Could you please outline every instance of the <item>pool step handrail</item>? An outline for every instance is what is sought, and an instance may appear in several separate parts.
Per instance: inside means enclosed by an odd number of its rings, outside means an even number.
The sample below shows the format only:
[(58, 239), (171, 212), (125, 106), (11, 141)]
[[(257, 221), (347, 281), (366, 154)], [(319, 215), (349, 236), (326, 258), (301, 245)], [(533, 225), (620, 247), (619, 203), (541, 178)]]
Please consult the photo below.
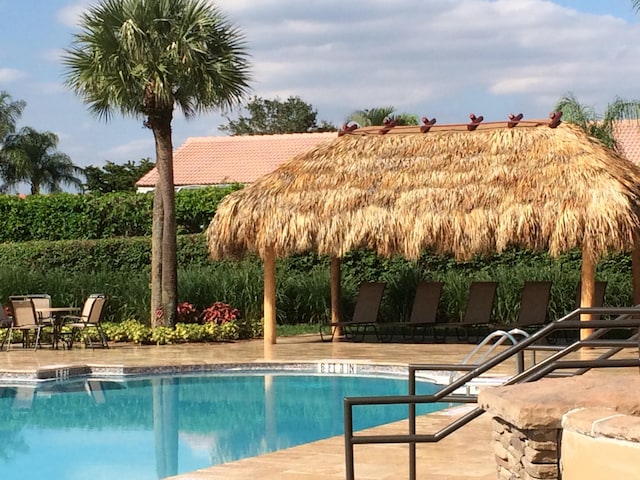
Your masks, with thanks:
[[(498, 347), (508, 341), (513, 345), (519, 342), (518, 337), (526, 337), (530, 335), (527, 332), (518, 328), (515, 328), (508, 331), (501, 330), (497, 330), (490, 333), (477, 345), (473, 348), (471, 352), (465, 356), (461, 362), (462, 365), (468, 365), (471, 361), (475, 359), (475, 365), (484, 362), (491, 353)], [(449, 376), (449, 383), (454, 381), (461, 371), (452, 370)], [(484, 352), (481, 350), (488, 345)]]
[[(409, 364), (409, 395), (365, 397), (348, 397), (344, 399), (344, 420), (346, 480), (355, 480), (354, 444), (408, 443), (409, 447), (409, 470), (410, 480), (416, 480), (416, 443), (431, 443), (439, 441), (484, 413), (482, 407), (476, 407), (433, 434), (416, 434), (416, 404), (442, 402), (474, 403), (478, 400), (476, 395), (455, 395), (456, 391), (484, 373), (517, 355), (523, 355), (526, 350), (534, 350), (541, 346), (534, 345), (560, 330), (574, 330), (591, 329), (592, 333), (586, 338), (563, 347), (554, 346), (549, 349), (556, 352), (528, 368), (524, 369), (505, 381), (505, 385), (535, 381), (560, 369), (575, 369), (574, 375), (579, 375), (593, 368), (622, 367), (640, 367), (640, 358), (612, 359), (615, 354), (626, 348), (640, 348), (640, 336), (637, 332), (625, 340), (600, 340), (609, 330), (634, 328), (640, 332), (640, 306), (628, 307), (600, 307), (578, 308), (559, 319), (548, 324), (499, 353), (479, 364)], [(353, 405), (380, 405), (405, 404), (409, 406), (409, 433), (394, 435), (353, 435)], [(428, 395), (415, 395), (416, 372), (425, 370), (438, 371), (468, 371), (434, 394)], [(582, 348), (597, 346), (610, 348), (595, 359), (575, 360), (561, 360), (566, 356)], [(582, 314), (618, 316), (612, 319), (579, 320)]]

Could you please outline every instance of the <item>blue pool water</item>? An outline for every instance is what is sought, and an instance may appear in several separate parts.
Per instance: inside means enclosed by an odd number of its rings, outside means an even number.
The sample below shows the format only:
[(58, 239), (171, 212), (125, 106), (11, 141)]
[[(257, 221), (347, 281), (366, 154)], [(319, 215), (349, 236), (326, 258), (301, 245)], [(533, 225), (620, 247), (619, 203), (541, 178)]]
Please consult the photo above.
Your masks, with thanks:
[[(375, 377), (296, 375), (227, 375), (157, 376), (127, 381), (79, 380), (40, 386), (0, 387), (0, 479), (94, 480), (119, 479), (134, 480), (157, 479), (342, 434), (343, 430), (342, 399), (349, 396), (407, 394), (407, 379)], [(371, 406), (354, 408), (354, 421), (357, 430), (406, 418), (407, 406)], [(437, 389), (432, 384), (419, 383), (418, 394), (432, 393)], [(442, 409), (446, 404), (419, 406), (420, 413)]]

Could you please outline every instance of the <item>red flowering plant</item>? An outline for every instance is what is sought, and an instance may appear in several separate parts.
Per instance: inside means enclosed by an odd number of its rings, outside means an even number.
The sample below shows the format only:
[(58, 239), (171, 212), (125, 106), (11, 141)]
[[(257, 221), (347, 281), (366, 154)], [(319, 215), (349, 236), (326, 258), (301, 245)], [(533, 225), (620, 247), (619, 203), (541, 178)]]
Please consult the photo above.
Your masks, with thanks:
[(238, 309), (231, 307), (229, 304), (221, 302), (216, 302), (203, 310), (200, 316), (200, 318), (203, 324), (209, 323), (213, 323), (218, 325), (239, 319), (240, 315)]
[(177, 323), (198, 323), (198, 313), (194, 305), (190, 303), (185, 301), (178, 304), (176, 309), (177, 313)]

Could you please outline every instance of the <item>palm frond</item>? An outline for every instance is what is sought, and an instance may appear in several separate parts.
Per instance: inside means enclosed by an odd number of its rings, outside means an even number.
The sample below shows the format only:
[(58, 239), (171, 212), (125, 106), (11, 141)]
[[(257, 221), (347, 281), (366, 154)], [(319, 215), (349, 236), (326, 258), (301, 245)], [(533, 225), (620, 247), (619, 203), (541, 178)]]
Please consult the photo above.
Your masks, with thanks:
[(65, 85), (79, 95), (95, 115), (108, 120), (116, 110), (124, 115), (143, 118), (172, 111), (177, 107), (187, 118), (198, 112), (237, 105), (247, 93), (251, 76), (244, 36), (238, 29), (232, 26), (215, 6), (200, 0), (160, 0), (152, 2), (141, 0), (110, 0), (89, 9), (81, 18), (81, 31), (74, 36), (72, 46), (64, 52), (63, 61), (66, 68)]

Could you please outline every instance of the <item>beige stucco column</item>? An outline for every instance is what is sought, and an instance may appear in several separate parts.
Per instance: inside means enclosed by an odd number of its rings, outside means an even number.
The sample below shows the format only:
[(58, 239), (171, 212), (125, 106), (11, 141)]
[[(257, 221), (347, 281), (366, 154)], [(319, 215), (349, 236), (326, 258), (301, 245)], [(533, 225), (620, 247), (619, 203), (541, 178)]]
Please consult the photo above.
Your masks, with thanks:
[(264, 344), (276, 344), (276, 295), (275, 262), (275, 253), (273, 247), (267, 247), (264, 257), (264, 304), (263, 308), (264, 320)]

